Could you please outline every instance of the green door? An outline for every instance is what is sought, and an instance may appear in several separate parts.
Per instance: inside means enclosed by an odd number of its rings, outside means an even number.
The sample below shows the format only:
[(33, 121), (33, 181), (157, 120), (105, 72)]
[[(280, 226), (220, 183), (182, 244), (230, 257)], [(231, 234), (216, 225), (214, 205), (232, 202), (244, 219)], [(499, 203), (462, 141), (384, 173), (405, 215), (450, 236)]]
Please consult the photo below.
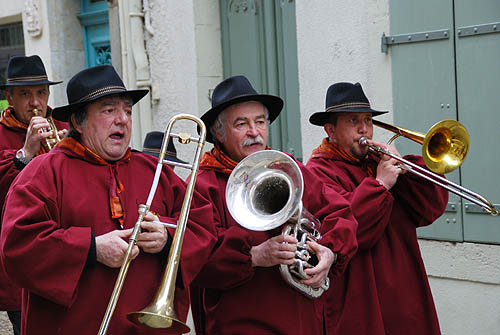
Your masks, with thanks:
[(239, 74), (246, 75), (254, 87), (259, 93), (278, 95), (285, 101), (285, 107), (279, 118), (273, 123), (269, 136), (269, 144), (272, 148), (289, 152), (301, 161), (302, 155), (300, 132), (300, 120), (298, 94), (298, 79), (295, 22), (295, 1), (233, 0), (220, 0), (224, 78)]
[[(496, 184), (495, 171), (499, 161), (494, 144), (500, 140), (500, 117), (495, 110), (496, 95), (494, 81), (500, 74), (497, 57), (500, 51), (500, 34), (492, 33), (464, 37), (464, 26), (500, 22), (500, 2), (493, 0), (470, 1), (464, 0), (434, 0), (406, 1), (392, 0), (390, 4), (391, 33), (383, 41), (390, 45), (392, 64), (395, 125), (425, 133), (436, 122), (446, 119), (458, 120), (467, 128), (471, 142), (468, 156), (460, 169), (446, 175), (448, 179), (483, 195), (496, 204), (500, 203), (500, 192)], [(500, 217), (492, 217), (484, 213), (464, 199), (450, 193), (449, 205), (445, 214), (434, 225), (419, 229), (420, 237), (460, 241), (472, 241), (500, 243)], [(397, 139), (396, 145), (402, 154), (414, 153), (421, 154), (421, 146), (406, 139)]]

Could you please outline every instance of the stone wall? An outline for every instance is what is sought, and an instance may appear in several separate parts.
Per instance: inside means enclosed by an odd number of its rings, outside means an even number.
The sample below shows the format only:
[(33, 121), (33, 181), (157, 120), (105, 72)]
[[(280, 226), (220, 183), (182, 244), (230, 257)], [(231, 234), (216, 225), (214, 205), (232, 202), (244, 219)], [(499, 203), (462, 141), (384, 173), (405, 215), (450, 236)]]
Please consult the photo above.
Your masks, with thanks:
[(0, 334), (5, 335), (9, 335), (13, 334), (12, 327), (9, 319), (6, 312), (0, 312)]

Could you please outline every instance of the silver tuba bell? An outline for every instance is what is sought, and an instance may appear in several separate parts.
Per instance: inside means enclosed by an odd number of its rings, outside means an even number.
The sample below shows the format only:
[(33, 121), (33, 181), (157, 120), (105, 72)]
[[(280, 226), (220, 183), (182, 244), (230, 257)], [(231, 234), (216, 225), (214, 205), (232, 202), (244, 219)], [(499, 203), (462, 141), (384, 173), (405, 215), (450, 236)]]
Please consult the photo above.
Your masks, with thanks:
[(318, 242), (321, 238), (319, 231), (321, 223), (302, 206), (303, 186), (303, 178), (299, 167), (295, 161), (287, 155), (281, 152), (273, 150), (263, 150), (254, 153), (243, 159), (233, 170), (228, 180), (226, 188), (226, 204), (233, 218), (242, 226), (250, 230), (259, 231), (267, 231), (283, 225), (282, 234), (294, 235), (298, 241), (294, 265), (280, 265), (280, 272), (285, 281), (301, 293), (310, 298), (316, 298), (329, 288), (329, 281), (328, 276), (320, 288), (315, 288), (302, 284), (300, 280), (310, 277), (303, 271), (316, 265), (308, 263), (311, 258), (316, 259), (313, 252), (306, 242), (310, 240)]

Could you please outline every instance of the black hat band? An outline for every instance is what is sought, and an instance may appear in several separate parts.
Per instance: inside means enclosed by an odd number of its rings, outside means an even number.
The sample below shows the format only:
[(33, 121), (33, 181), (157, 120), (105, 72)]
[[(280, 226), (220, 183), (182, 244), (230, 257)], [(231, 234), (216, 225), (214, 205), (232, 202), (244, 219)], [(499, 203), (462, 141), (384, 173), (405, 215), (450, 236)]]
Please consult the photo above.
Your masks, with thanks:
[(125, 87), (119, 86), (109, 86), (107, 87), (101, 88), (91, 93), (75, 102), (73, 103), (78, 103), (85, 102), (91, 100), (92, 100), (97, 96), (98, 96), (112, 92), (120, 93), (125, 92), (127, 91)]
[(6, 83), (11, 83), (31, 81), (33, 82), (40, 81), (47, 81), (49, 77), (45, 76), (31, 76), (27, 77), (8, 78)]
[(338, 105), (334, 105), (327, 108), (325, 111), (326, 112), (337, 110), (348, 109), (366, 108), (370, 109), (371, 108), (369, 103), (356, 102), (352, 102), (350, 103), (346, 103)]

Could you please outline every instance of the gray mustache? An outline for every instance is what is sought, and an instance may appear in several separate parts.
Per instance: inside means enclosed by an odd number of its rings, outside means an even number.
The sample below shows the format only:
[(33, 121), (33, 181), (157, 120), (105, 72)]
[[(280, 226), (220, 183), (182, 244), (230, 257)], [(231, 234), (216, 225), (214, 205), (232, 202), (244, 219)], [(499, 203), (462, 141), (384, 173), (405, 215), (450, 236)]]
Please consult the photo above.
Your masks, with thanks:
[(254, 138), (248, 138), (244, 140), (243, 145), (244, 146), (249, 146), (255, 144), (265, 145), (263, 138), (260, 135)]

